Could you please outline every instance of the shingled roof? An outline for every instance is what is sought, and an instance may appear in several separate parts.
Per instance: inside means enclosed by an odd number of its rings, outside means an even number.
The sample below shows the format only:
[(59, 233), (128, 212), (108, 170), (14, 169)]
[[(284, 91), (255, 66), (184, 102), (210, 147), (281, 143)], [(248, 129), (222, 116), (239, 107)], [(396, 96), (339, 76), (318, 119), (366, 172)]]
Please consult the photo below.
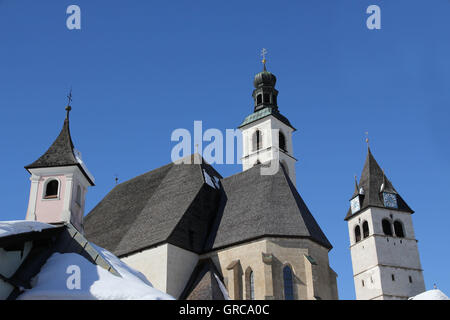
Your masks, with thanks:
[(24, 167), (28, 170), (36, 168), (58, 167), (69, 166), (78, 166), (82, 172), (91, 184), (91, 185), (95, 185), (93, 181), (89, 174), (88, 174), (75, 156), (74, 151), (74, 146), (71, 138), (69, 120), (66, 116), (61, 132), (53, 143), (45, 153), (33, 163)]
[[(276, 236), (309, 238), (330, 249), (331, 245), (305, 204), (282, 167), (275, 175), (260, 175), (260, 165), (225, 179), (203, 160), (203, 164), (169, 164), (118, 185), (85, 217), (85, 235), (93, 242), (120, 256), (125, 256), (166, 242), (200, 254), (246, 241), (267, 236)], [(205, 175), (222, 179), (218, 186), (214, 187), (209, 184)]]
[(220, 196), (219, 190), (205, 183), (204, 169), (209, 176), (222, 177), (203, 160), (201, 164), (177, 164), (171, 163), (118, 185), (85, 217), (85, 235), (93, 242), (119, 256), (124, 256), (143, 249), (165, 243), (170, 243), (179, 247), (198, 253), (202, 251), (212, 223), (216, 214)]
[(210, 239), (212, 249), (217, 249), (266, 236), (274, 236), (308, 238), (330, 249), (332, 245), (324, 234), (281, 165), (277, 173), (273, 175), (261, 175), (261, 165), (257, 165), (243, 172), (224, 179), (222, 183), (227, 198), (223, 208), (223, 212), (219, 212), (220, 220)]
[[(364, 193), (361, 196), (362, 202), (359, 211), (352, 214), (351, 207), (348, 211), (345, 220), (346, 220), (369, 207), (376, 207), (385, 208), (382, 196), (382, 191), (393, 193), (397, 194), (397, 199), (398, 209), (388, 208), (391, 210), (397, 210), (412, 213), (414, 212), (397, 192), (392, 184), (376, 161), (369, 147), (368, 152), (359, 183), (357, 186), (359, 190), (363, 189)], [(357, 195), (356, 190), (352, 198)], [(383, 183), (384, 185), (383, 190), (382, 189)]]
[(226, 300), (230, 299), (223, 283), (223, 277), (217, 269), (211, 259), (206, 259), (204, 260), (200, 260), (191, 275), (190, 279), (189, 279), (185, 288), (179, 298), (179, 300)]

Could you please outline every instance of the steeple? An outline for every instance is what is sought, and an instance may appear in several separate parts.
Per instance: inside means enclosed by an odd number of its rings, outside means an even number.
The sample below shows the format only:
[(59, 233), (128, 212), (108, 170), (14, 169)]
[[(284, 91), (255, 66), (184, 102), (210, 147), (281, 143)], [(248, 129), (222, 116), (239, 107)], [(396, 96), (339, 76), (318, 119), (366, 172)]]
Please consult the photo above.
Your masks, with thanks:
[(81, 153), (75, 149), (70, 132), (69, 114), (72, 109), (70, 105), (71, 99), (71, 94), (68, 95), (69, 102), (66, 108), (66, 116), (64, 120), (63, 126), (57, 138), (44, 154), (25, 168), (31, 175), (31, 185), (29, 201), (26, 219), (48, 223), (70, 223), (78, 230), (83, 232), (83, 219), (85, 202), (85, 198), (88, 187), (94, 185), (94, 178), (89, 172), (81, 157)]
[[(385, 208), (386, 206), (383, 193), (394, 194), (396, 199), (396, 206), (388, 208), (411, 213), (413, 213), (413, 211), (398, 193), (395, 189), (390, 181), (386, 176), (372, 154), (370, 147), (368, 147), (367, 155), (359, 183), (359, 188), (355, 189), (359, 192), (361, 188), (365, 191), (361, 198), (360, 211), (369, 207), (376, 207)], [(359, 212), (352, 212), (350, 208), (345, 218), (346, 221), (354, 214)], [(357, 194), (354, 194), (353, 198)]]

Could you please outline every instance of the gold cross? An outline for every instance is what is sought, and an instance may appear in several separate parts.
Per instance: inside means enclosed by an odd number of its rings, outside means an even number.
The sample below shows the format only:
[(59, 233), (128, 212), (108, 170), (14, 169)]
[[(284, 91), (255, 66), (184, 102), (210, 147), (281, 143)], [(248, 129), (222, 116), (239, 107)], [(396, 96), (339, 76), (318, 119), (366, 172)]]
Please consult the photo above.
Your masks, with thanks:
[(263, 62), (264, 65), (266, 62), (266, 54), (268, 53), (266, 49), (264, 47), (261, 51), (261, 55), (263, 58), (262, 62)]

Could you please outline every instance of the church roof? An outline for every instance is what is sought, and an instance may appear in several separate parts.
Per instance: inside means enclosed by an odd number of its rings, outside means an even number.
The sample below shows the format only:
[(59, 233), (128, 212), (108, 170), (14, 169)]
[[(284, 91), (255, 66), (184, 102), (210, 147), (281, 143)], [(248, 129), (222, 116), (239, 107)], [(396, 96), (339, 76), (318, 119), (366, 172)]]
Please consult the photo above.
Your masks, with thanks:
[(190, 279), (189, 279), (185, 288), (179, 298), (179, 300), (228, 300), (229, 297), (223, 284), (223, 277), (217, 269), (211, 259), (207, 259), (203, 260), (200, 260), (191, 275)]
[(24, 167), (26, 170), (37, 168), (60, 167), (65, 166), (78, 166), (90, 183), (94, 185), (93, 179), (90, 176), (85, 170), (79, 161), (75, 156), (74, 151), (74, 146), (71, 137), (70, 131), (69, 120), (66, 116), (62, 129), (60, 133), (56, 139), (46, 152), (39, 158), (34, 162)]
[[(331, 245), (312, 216), (307, 207), (283, 170), (272, 176), (262, 176), (258, 166), (228, 178), (224, 179), (210, 166), (204, 162), (200, 164), (170, 164), (149, 172), (116, 186), (85, 218), (85, 234), (90, 240), (119, 256), (123, 256), (164, 243), (169, 243), (197, 253), (202, 253), (264, 236), (281, 236), (309, 238), (331, 249)], [(209, 177), (216, 177), (222, 180), (215, 185), (208, 182)]]
[(203, 160), (203, 164), (169, 164), (118, 185), (85, 217), (85, 233), (90, 240), (119, 256), (126, 255), (150, 247), (165, 243), (170, 243), (179, 247), (198, 253), (202, 252), (211, 224), (215, 216), (220, 195), (219, 190), (205, 183), (207, 176), (222, 178), (219, 174)]
[(224, 179), (222, 183), (227, 198), (220, 221), (211, 248), (216, 249), (238, 243), (266, 236), (282, 236), (308, 238), (330, 249), (333, 247), (319, 226), (281, 165), (277, 173), (273, 175), (261, 175), (261, 165), (257, 165), (243, 172)]
[(364, 195), (361, 195), (362, 199), (360, 211), (354, 213), (353, 215), (350, 208), (348, 211), (345, 220), (347, 220), (354, 215), (369, 207), (376, 207), (385, 208), (382, 196), (382, 191), (393, 193), (397, 194), (397, 199), (398, 209), (389, 208), (389, 209), (403, 211), (413, 213), (413, 211), (398, 193), (390, 181), (386, 176), (381, 168), (378, 164), (369, 148), (364, 166), (359, 183), (358, 188), (364, 190)]
[(280, 113), (276, 107), (266, 107), (262, 109), (254, 112), (246, 117), (243, 122), (239, 125), (239, 129), (240, 128), (256, 121), (271, 115), (273, 116), (282, 122), (295, 130), (295, 129), (291, 124), (287, 118)]

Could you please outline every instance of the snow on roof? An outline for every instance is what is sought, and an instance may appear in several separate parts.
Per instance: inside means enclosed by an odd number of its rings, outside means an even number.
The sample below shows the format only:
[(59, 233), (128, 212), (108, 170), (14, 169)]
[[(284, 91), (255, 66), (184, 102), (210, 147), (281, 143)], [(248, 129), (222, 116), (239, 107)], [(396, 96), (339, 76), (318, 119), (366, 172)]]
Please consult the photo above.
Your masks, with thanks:
[(0, 237), (4, 237), (19, 234), (31, 232), (40, 232), (45, 229), (54, 228), (55, 226), (48, 224), (40, 222), (34, 221), (30, 221), (21, 220), (17, 221), (0, 221)]
[(42, 268), (40, 272), (32, 281), (32, 289), (27, 290), (17, 298), (21, 300), (134, 300), (173, 300), (173, 297), (161, 292), (150, 285), (148, 281), (144, 281), (145, 277), (122, 262), (117, 258), (107, 251), (100, 248), (103, 256), (111, 262), (122, 277), (116, 276), (99, 266), (93, 264), (80, 255), (73, 253), (62, 254), (58, 253), (53, 254), (47, 261)]
[(449, 299), (443, 292), (438, 289), (432, 289), (434, 290), (429, 290), (422, 293), (413, 297), (409, 298), (409, 300), (449, 300)]

